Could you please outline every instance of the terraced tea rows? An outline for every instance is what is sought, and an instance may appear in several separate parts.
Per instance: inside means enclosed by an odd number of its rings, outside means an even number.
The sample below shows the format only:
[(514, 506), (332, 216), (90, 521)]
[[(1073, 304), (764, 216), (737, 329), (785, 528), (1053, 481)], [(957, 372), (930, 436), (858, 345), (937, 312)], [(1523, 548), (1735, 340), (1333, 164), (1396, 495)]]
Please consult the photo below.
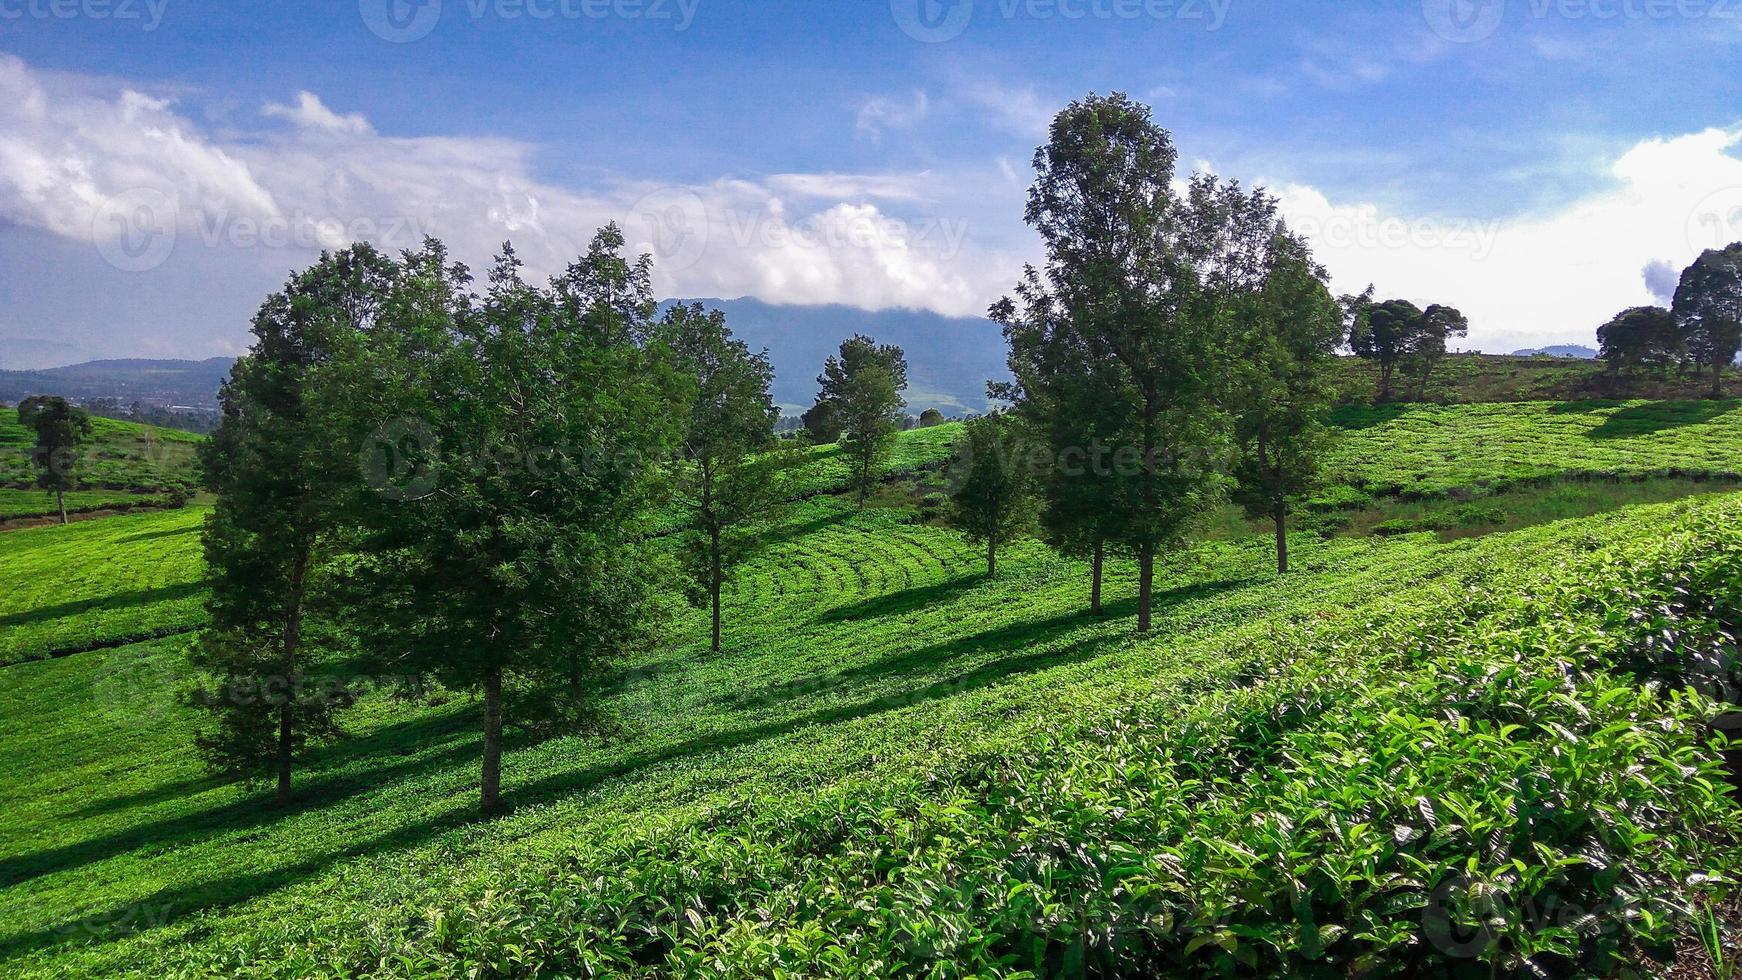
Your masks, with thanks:
[[(77, 473), (82, 487), (108, 489), (156, 489), (192, 486), (197, 480), (196, 450), (204, 436), (93, 416), (92, 431), (82, 449)], [(36, 478), (30, 455), (35, 439), (34, 434), (18, 424), (15, 412), (0, 407), (0, 485), (21, 488), (33, 486)]]
[(0, 665), (56, 656), (191, 629), (204, 620), (200, 534), (205, 508), (131, 514), (72, 524), (11, 531), (0, 534), (0, 566), (6, 569), (7, 586), (0, 598)]
[(1334, 419), (1342, 430), (1333, 448), (1327, 471), (1336, 478), (1385, 495), (1442, 496), (1460, 489), (1489, 490), (1554, 477), (1718, 476), (1742, 480), (1742, 402), (1698, 402), (1558, 403), (1540, 402), (1454, 406), (1378, 406), (1338, 410)]
[[(118, 783), (113, 753), (79, 736), (64, 741), (46, 772), (0, 738), (3, 767), (36, 770), (0, 806), (0, 881), (0, 968), (19, 976), (47, 966), (118, 976), (130, 969), (162, 976), (194, 950), (212, 972), (290, 973), (319, 961), (359, 969), (375, 936), (393, 936), (391, 948), (423, 956), (422, 939), (399, 934), (431, 908), (536, 893), (554, 865), (587, 867), (660, 827), (708, 826), (749, 797), (766, 813), (796, 807), (823, 788), (862, 778), (886, 786), (964, 752), (1031, 746), (1038, 730), (1087, 730), (1116, 712), (1163, 697), (1181, 711), (1244, 677), (1250, 652), (1302, 626), (1369, 633), (1380, 623), (1437, 615), (1501, 564), (1550, 569), (1592, 541), (1659, 529), (1677, 513), (1684, 524), (1717, 521), (1721, 505), (1700, 501), (1442, 546), (1429, 539), (1302, 541), (1302, 575), (1278, 580), (1263, 540), (1203, 547), (1166, 570), (1155, 638), (1139, 642), (1128, 631), (1132, 574), (1122, 561), (1110, 570), (1108, 619), (1084, 617), (1085, 569), (1034, 546), (1013, 549), (1003, 578), (988, 582), (975, 571), (978, 555), (941, 530), (900, 525), (898, 512), (859, 512), (819, 500), (793, 526), (822, 523), (773, 548), (729, 596), (727, 653), (712, 659), (702, 644), (681, 642), (632, 663), (613, 705), (619, 737), (515, 743), (506, 768), (513, 815), (479, 824), (469, 809), (476, 738), (469, 704), (440, 702), (414, 709), (371, 698), (347, 723), (356, 737), (311, 759), (305, 807), (263, 819), (245, 789), (202, 780), (177, 729), (187, 716), (159, 693), (175, 674), (172, 642), (8, 668), (7, 723), (127, 740), (130, 754)], [(803, 604), (770, 601), (777, 583)], [(699, 618), (679, 625), (696, 638)]]

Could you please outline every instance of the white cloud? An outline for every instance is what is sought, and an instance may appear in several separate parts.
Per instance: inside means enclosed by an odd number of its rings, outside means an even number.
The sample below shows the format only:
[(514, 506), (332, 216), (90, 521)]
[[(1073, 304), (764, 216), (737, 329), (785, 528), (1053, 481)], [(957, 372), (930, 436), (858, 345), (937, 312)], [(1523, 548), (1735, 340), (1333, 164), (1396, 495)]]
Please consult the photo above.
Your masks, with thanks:
[[(964, 206), (936, 203), (945, 182), (929, 174), (776, 174), (677, 187), (623, 180), (582, 189), (545, 182), (532, 169), (533, 147), (505, 139), (379, 136), (362, 116), (336, 115), (311, 93), (261, 111), (296, 123), (289, 131), (206, 133), (168, 101), (34, 72), (19, 59), (0, 56), (0, 218), (93, 244), (112, 262), (135, 262), (134, 241), (168, 242), (178, 263), (223, 250), (277, 248), (271, 265), (285, 270), (310, 261), (318, 250), (365, 239), (388, 249), (415, 247), (427, 233), (444, 239), (457, 257), (479, 267), (509, 238), (534, 275), (553, 274), (582, 251), (597, 228), (615, 219), (631, 239), (655, 252), (656, 287), (665, 295), (753, 296), (774, 303), (842, 303), (869, 309), (913, 306), (950, 314), (977, 314), (1013, 280), (1021, 261), (975, 244)], [(139, 270), (165, 260), (167, 252), (143, 254)]]
[(1742, 140), (1742, 127), (1643, 141), (1611, 163), (1612, 186), (1550, 212), (1486, 222), (1395, 214), (1367, 203), (1331, 200), (1316, 188), (1286, 183), (1271, 184), (1292, 224), (1308, 232), (1340, 291), (1354, 292), (1373, 282), (1381, 295), (1456, 305), (1471, 318), (1470, 346), (1494, 351), (1545, 343), (1590, 342), (1593, 330), (1623, 308), (1657, 301), (1641, 270), (1659, 262), (1679, 271), (1704, 249), (1742, 239), (1742, 160), (1730, 153)]
[(373, 134), (374, 130), (365, 117), (360, 114), (339, 114), (330, 109), (313, 93), (303, 91), (298, 93), (297, 105), (292, 106), (270, 102), (261, 108), (264, 116), (287, 119), (300, 128), (339, 135), (366, 136)]

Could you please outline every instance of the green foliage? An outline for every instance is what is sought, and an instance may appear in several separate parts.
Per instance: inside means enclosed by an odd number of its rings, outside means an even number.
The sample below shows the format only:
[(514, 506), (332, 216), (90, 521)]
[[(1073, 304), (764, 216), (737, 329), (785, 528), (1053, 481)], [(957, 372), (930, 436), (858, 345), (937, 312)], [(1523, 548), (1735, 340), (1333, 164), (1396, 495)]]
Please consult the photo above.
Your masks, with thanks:
[(1673, 311), (1683, 330), (1687, 350), (1697, 364), (1704, 365), (1712, 372), (1711, 398), (1722, 397), (1722, 370), (1733, 363), (1742, 344), (1742, 241), (1723, 248), (1704, 251), (1682, 274), (1673, 302)]
[(1681, 361), (1687, 354), (1685, 339), (1676, 318), (1669, 310), (1653, 306), (1641, 306), (1624, 310), (1597, 330), (1601, 358), (1615, 371), (1648, 367), (1662, 369)]
[(1448, 339), (1467, 336), (1468, 320), (1455, 308), (1435, 304), (1423, 310), (1406, 300), (1373, 301), (1371, 286), (1363, 295), (1343, 298), (1349, 326), (1348, 345), (1356, 356), (1377, 363), (1379, 374), (1377, 401), (1391, 398), (1394, 371), (1401, 366), (1417, 383), (1419, 395), (1425, 389), (1434, 367), (1446, 356)]
[(997, 413), (969, 421), (956, 445), (950, 476), (952, 485), (948, 522), (969, 541), (986, 545), (988, 575), (996, 575), (998, 546), (1014, 539), (1027, 526), (1033, 515), (1033, 470), (1028, 447), (1018, 436), (1019, 430), (1015, 417)]
[(36, 486), (55, 493), (62, 524), (67, 523), (68, 517), (64, 504), (64, 493), (79, 486), (78, 474), (79, 448), (93, 430), (90, 418), (83, 410), (72, 405), (63, 398), (52, 396), (33, 396), (23, 400), (18, 406), (17, 413), (20, 424), (33, 431), (35, 438), (30, 457), (36, 472)]
[(902, 396), (908, 385), (907, 363), (901, 349), (892, 345), (878, 346), (873, 339), (858, 334), (842, 343), (838, 355), (830, 355), (818, 380), (819, 390), (817, 404), (804, 416), (815, 441), (824, 442), (829, 433), (838, 433), (839, 446), (851, 465), (850, 486), (862, 507), (881, 477), (895, 436), (902, 430), (901, 410), (906, 406)]
[(203, 536), (208, 580), (208, 626), (193, 648), (192, 663), (207, 675), (195, 697), (209, 717), (195, 741), (214, 772), (247, 778), (276, 775), (278, 803), (290, 799), (293, 761), (309, 741), (336, 734), (334, 698), (300, 696), (310, 660), (320, 660), (319, 643), (304, 651), (312, 626), (304, 621), (310, 606), (319, 602), (317, 567), (342, 524), (339, 516), (343, 468), (335, 451), (343, 429), (323, 411), (320, 392), (330, 363), (358, 332), (372, 329), (399, 267), (366, 244), (323, 256), (266, 299), (253, 320), (251, 352), (236, 361), (220, 393), (221, 421), (200, 452), (207, 483), (217, 497)]
[(720, 591), (736, 567), (764, 544), (767, 525), (779, 518), (779, 506), (787, 492), (783, 477), (801, 458), (795, 450), (775, 443), (773, 428), (779, 416), (769, 391), (774, 374), (766, 352), (752, 355), (744, 343), (733, 338), (721, 311), (705, 312), (700, 304), (671, 308), (658, 326), (658, 338), (671, 350), (686, 386), (687, 410), (682, 412), (682, 441), (676, 468), (678, 506), (684, 510), (682, 542), (690, 576), (709, 603), (712, 617), (711, 647), (720, 651)]
[(1267, 517), (1275, 523), (1279, 571), (1288, 571), (1286, 521), (1295, 501), (1317, 486), (1328, 436), (1323, 420), (1334, 394), (1325, 378), (1342, 333), (1341, 309), (1328, 290), (1326, 270), (1314, 263), (1304, 241), (1279, 235), (1264, 263), (1261, 282), (1242, 306), (1242, 332), (1236, 339), (1237, 354), (1231, 358), (1230, 400), (1235, 418), (1236, 461), (1233, 497), (1252, 517)]
[(642, 530), (660, 489), (658, 464), (674, 456), (683, 423), (676, 408), (684, 391), (664, 351), (645, 343), (654, 329), (649, 260), (624, 258), (622, 234), (613, 224), (598, 232), (586, 253), (542, 290), (524, 282), (512, 248), (499, 255), (482, 298), (471, 299), (465, 269), (449, 265), (438, 242), (407, 258), (406, 282), (353, 370), (392, 393), (383, 425), (399, 418), (420, 435), (414, 482), (381, 495), (363, 513), (367, 560), (358, 563), (361, 645), (395, 669), (433, 676), (451, 688), (484, 694), (481, 805), (488, 811), (498, 803), (499, 765), (505, 723), (585, 722), (594, 714), (600, 680), (619, 659), (648, 640), (667, 582), (665, 564)]

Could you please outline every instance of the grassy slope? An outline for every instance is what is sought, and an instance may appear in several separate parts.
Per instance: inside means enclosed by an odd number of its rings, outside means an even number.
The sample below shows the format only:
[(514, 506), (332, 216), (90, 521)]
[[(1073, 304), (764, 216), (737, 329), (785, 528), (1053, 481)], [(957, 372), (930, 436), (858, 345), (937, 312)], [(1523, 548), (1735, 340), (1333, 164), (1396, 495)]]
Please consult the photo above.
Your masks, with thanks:
[(0, 565), (6, 569), (7, 587), (0, 595), (0, 665), (37, 659), (189, 629), (203, 621), (199, 530), (207, 509), (193, 507), (112, 517), (69, 525), (24, 529), (0, 534)]
[(1742, 419), (1742, 403), (1731, 401), (1702, 402), (1634, 402), (1528, 403), (1452, 406), (1386, 406), (1341, 408), (1333, 419), (1342, 431), (1326, 468), (1334, 479), (1352, 482), (1374, 493), (1440, 497), (1459, 489), (1491, 490), (1553, 476), (1638, 477), (1657, 474), (1742, 478), (1742, 454), (1737, 451)]
[[(1700, 399), (1710, 394), (1710, 373), (1698, 376), (1636, 371), (1618, 377), (1597, 361), (1544, 357), (1516, 357), (1507, 355), (1461, 354), (1449, 356), (1437, 367), (1424, 392), (1400, 377), (1394, 383), (1394, 393), (1405, 400), (1463, 404), (1541, 400), (1558, 401), (1605, 399)], [(1372, 402), (1377, 388), (1378, 370), (1371, 362), (1349, 357), (1338, 360), (1338, 386), (1343, 400), (1350, 402)], [(1726, 372), (1724, 388), (1727, 397), (1742, 397), (1742, 371)]]
[[(106, 489), (154, 489), (191, 486), (196, 480), (196, 448), (204, 436), (94, 416), (92, 434), (82, 449), (78, 472), (82, 487)], [(29, 455), (35, 436), (18, 424), (14, 410), (0, 407), (0, 487), (33, 487), (35, 478)]]
[[(70, 515), (104, 510), (165, 506), (170, 502), (166, 494), (120, 490), (78, 490), (65, 493), (65, 504)], [(0, 487), (0, 521), (35, 517), (58, 516), (59, 511), (55, 497), (51, 492), (38, 489)]]
[[(972, 571), (979, 556), (942, 531), (900, 525), (892, 512), (857, 514), (817, 501), (798, 519), (797, 532), (732, 594), (728, 652), (716, 661), (692, 643), (651, 654), (633, 666), (616, 704), (632, 737), (611, 743), (579, 738), (512, 746), (505, 789), (517, 812), (496, 822), (474, 820), (474, 709), (461, 702), (410, 710), (373, 702), (351, 721), (358, 740), (323, 751), (303, 775), (304, 806), (282, 814), (260, 807), (259, 795), (203, 780), (185, 741), (186, 714), (168, 695), (177, 671), (173, 641), (9, 669), (0, 702), (0, 745), (6, 778), (0, 813), (0, 965), (15, 976), (59, 967), (92, 974), (179, 960), (188, 942), (267, 944), (286, 927), (304, 943), (336, 932), (355, 938), (358, 917), (394, 922), (453, 897), (535, 879), (553, 863), (595, 853), (658, 822), (690, 823), (740, 797), (807, 795), (847, 778), (906, 774), (934, 763), (939, 752), (1019, 745), (1039, 724), (1092, 720), (1163, 690), (1190, 691), (1224, 685), (1231, 652), (1294, 623), (1323, 618), (1354, 624), (1440, 604), (1493, 563), (1542, 567), (1595, 536), (1654, 526), (1681, 504), (1637, 518), (1604, 518), (1442, 546), (1428, 537), (1301, 544), (1301, 575), (1277, 580), (1264, 541), (1205, 547), (1168, 572), (1155, 638), (1137, 643), (1129, 632), (1131, 576), (1120, 566), (1110, 582), (1115, 618), (1083, 618), (1084, 569), (1027, 546), (1009, 557), (1007, 577), (988, 584)], [(127, 928), (158, 925), (128, 939)]]
[[(373, 699), (348, 721), (357, 739), (319, 752), (304, 774), (305, 805), (284, 814), (262, 811), (247, 790), (204, 780), (186, 742), (187, 711), (174, 703), (179, 639), (6, 668), (0, 704), (0, 971), (84, 974), (176, 961), (184, 944), (270, 943), (282, 929), (306, 942), (326, 931), (358, 938), (357, 917), (399, 921), (434, 903), (535, 876), (552, 863), (598, 853), (654, 819), (688, 823), (744, 795), (802, 796), (852, 777), (910, 772), (943, 751), (1018, 745), (1043, 722), (1096, 718), (1162, 690), (1189, 691), (1225, 670), (1228, 649), (1303, 619), (1354, 620), (1433, 606), (1462, 574), (1479, 574), (1485, 562), (1542, 563), (1620, 522), (1616, 517), (1444, 546), (1430, 539), (1298, 541), (1299, 577), (1276, 581), (1263, 540), (1205, 545), (1167, 570), (1156, 638), (1137, 644), (1129, 634), (1131, 570), (1115, 566), (1109, 587), (1117, 619), (1093, 622), (1077, 614), (1086, 600), (1083, 569), (1031, 545), (1015, 548), (998, 583), (978, 579), (979, 554), (942, 529), (906, 525), (901, 511), (857, 513), (820, 498), (793, 515), (785, 538), (731, 593), (726, 655), (716, 660), (682, 641), (648, 654), (629, 669), (614, 704), (629, 737), (610, 742), (579, 738), (511, 746), (506, 790), (518, 810), (499, 822), (474, 821), (475, 709), (460, 700), (414, 708)], [(143, 560), (114, 561), (108, 548), (152, 543), (155, 558), (198, 556), (191, 512), (106, 519), (112, 542), (83, 541), (59, 551), (39, 543), (83, 528), (23, 532), (37, 561), (115, 595), (141, 591), (101, 586), (101, 577)], [(3, 616), (38, 616), (58, 598), (14, 601)], [(180, 595), (133, 609), (148, 619), (185, 602)], [(683, 637), (700, 635), (698, 617), (679, 624)]]

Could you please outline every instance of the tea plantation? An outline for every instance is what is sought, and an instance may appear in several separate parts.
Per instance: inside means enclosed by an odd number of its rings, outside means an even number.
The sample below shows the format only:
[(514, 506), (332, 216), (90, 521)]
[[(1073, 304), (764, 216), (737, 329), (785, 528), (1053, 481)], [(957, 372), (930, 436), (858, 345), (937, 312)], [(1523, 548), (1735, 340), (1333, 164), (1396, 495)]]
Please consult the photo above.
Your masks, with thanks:
[[(1742, 496), (1691, 479), (1664, 495), (1686, 498), (1447, 542), (1431, 534), (1294, 537), (1296, 573), (1279, 578), (1263, 536), (1217, 537), (1171, 557), (1160, 578), (1154, 634), (1132, 634), (1134, 569), (1110, 561), (1107, 616), (1086, 616), (1087, 570), (1032, 541), (1013, 546), (989, 581), (978, 549), (924, 519), (905, 483), (862, 512), (827, 494), (842, 476), (825, 448), (773, 544), (728, 590), (724, 652), (708, 654), (702, 613), (687, 614), (613, 678), (604, 734), (511, 738), (504, 769), (507, 816), (476, 817), (477, 705), (432, 687), (404, 699), (399, 677), (370, 677), (340, 740), (310, 752), (293, 807), (262, 807), (261, 790), (206, 777), (190, 744), (181, 635), (200, 623), (199, 507), (0, 534), (0, 778), (0, 973), (9, 976), (830, 976), (1611, 974), (1689, 939), (1695, 915), (1741, 867), (1742, 812), (1727, 795), (1704, 698), (1681, 689), (1729, 650), (1742, 620)], [(1736, 406), (1522, 404), (1343, 412), (1336, 472), (1362, 475), (1359, 496), (1475, 497), (1563, 476), (1725, 476), (1740, 467)], [(908, 433), (897, 468), (915, 472), (943, 461), (954, 426)]]
[[(163, 490), (189, 487), (196, 482), (196, 448), (204, 437), (190, 433), (101, 417), (91, 417), (92, 432), (81, 447), (78, 474), (82, 486), (94, 489), (117, 490)], [(36, 437), (18, 422), (14, 411), (0, 411), (0, 488), (29, 488), (36, 483), (30, 453)], [(16, 507), (0, 503), (0, 516), (23, 516)]]

